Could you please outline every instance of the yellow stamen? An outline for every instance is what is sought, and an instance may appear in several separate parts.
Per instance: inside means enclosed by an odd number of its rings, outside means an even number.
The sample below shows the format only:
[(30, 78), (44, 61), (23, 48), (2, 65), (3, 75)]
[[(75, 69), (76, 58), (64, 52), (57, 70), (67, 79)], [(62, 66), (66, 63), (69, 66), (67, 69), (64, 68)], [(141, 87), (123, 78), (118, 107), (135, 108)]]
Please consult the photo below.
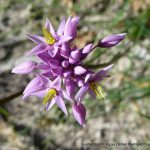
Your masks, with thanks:
[(55, 39), (49, 31), (44, 27), (43, 28), (43, 34), (46, 41), (46, 43), (51, 45), (55, 43), (57, 41)]
[(96, 96), (100, 99), (105, 98), (104, 94), (103, 93), (102, 88), (99, 86), (101, 85), (99, 85), (94, 82), (93, 81), (90, 85), (91, 89), (95, 92)]
[(45, 96), (43, 100), (43, 104), (45, 105), (46, 103), (50, 101), (56, 96), (57, 92), (55, 89), (50, 89), (46, 95)]

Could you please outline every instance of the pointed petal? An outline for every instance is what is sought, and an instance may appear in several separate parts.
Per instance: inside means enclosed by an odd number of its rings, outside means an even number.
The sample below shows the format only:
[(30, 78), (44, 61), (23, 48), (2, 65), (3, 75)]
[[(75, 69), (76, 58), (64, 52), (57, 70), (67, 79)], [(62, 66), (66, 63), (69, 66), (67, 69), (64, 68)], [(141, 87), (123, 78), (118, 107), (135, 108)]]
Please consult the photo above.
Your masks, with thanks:
[(95, 74), (95, 80), (98, 81), (103, 80), (104, 77), (107, 77), (107, 72), (112, 68), (113, 64), (110, 65), (104, 68)]
[(67, 94), (67, 92), (63, 90), (63, 97), (68, 100), (71, 101), (73, 101), (71, 97)]
[(51, 88), (56, 88), (59, 92), (61, 88), (61, 77), (59, 75), (53, 82), (51, 85)]
[(12, 73), (19, 74), (29, 74), (30, 73), (35, 69), (36, 63), (32, 61), (28, 61), (24, 62), (12, 69)]
[(64, 16), (61, 21), (57, 30), (57, 34), (60, 36), (61, 35), (63, 35), (64, 29), (65, 28), (66, 18)]
[(51, 109), (56, 102), (56, 100), (57, 99), (53, 98), (50, 103), (49, 101), (46, 105), (46, 109), (47, 111)]
[(82, 87), (81, 87), (77, 93), (75, 99), (79, 101), (82, 101), (86, 94), (89, 88), (89, 87), (90, 86), (86, 85)]
[(42, 43), (46, 43), (45, 38), (41, 36), (36, 35), (32, 35), (26, 34), (27, 37), (34, 42), (38, 44)]
[(54, 29), (51, 23), (47, 17), (46, 21), (45, 28), (47, 28), (47, 29), (52, 35), (52, 37), (53, 35), (55, 39), (56, 38), (56, 34)]
[(56, 44), (56, 45), (60, 45), (71, 40), (73, 38), (71, 36), (67, 36), (61, 35), (63, 36), (60, 36), (59, 40)]
[(65, 104), (63, 100), (60, 96), (56, 96), (56, 98), (55, 96), (56, 102), (58, 106), (66, 115), (67, 117), (68, 115), (68, 114)]
[(71, 25), (71, 21), (72, 17), (69, 17), (66, 22), (65, 28), (64, 31), (64, 35), (71, 35), (69, 34), (72, 30)]
[(49, 45), (42, 43), (44, 44), (40, 44), (36, 46), (30, 51), (27, 53), (27, 56), (37, 55), (44, 52), (49, 50), (51, 47)]

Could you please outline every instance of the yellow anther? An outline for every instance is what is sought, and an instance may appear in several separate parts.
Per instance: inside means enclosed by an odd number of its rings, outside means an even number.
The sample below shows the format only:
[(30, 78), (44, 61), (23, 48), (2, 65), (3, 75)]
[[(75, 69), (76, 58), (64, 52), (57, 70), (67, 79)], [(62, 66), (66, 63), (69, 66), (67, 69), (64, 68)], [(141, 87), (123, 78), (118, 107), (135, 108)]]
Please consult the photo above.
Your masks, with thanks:
[(46, 103), (50, 101), (56, 96), (57, 92), (55, 89), (50, 89), (46, 95), (45, 96), (43, 100), (43, 104), (45, 105)]
[(44, 27), (43, 28), (43, 34), (46, 41), (46, 43), (51, 45), (55, 43), (57, 41), (55, 39), (49, 31)]
[(96, 96), (100, 99), (105, 98), (104, 94), (103, 93), (102, 88), (99, 86), (101, 85), (99, 85), (94, 82), (93, 81), (90, 85), (91, 89), (95, 92)]

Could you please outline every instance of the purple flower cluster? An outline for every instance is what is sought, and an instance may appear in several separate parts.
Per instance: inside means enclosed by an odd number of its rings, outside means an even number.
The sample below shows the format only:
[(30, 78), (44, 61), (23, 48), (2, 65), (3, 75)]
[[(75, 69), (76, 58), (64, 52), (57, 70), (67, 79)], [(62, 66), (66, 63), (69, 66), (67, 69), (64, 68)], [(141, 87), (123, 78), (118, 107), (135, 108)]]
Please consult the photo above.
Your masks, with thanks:
[(31, 61), (27, 61), (15, 67), (12, 71), (12, 73), (21, 74), (28, 74), (34, 71), (35, 78), (31, 80), (25, 89), (23, 93), (23, 99), (33, 95), (39, 97), (43, 99), (43, 105), (45, 105), (46, 110), (49, 110), (53, 105), (57, 105), (67, 116), (68, 114), (65, 104), (65, 100), (67, 100), (71, 103), (72, 107), (72, 111), (74, 116), (77, 121), (81, 126), (85, 126), (86, 120), (86, 110), (82, 102), (86, 94), (89, 93), (93, 99), (97, 98), (103, 98), (104, 96), (101, 88), (99, 84), (104, 78), (109, 77), (108, 72), (111, 69), (112, 65), (107, 66), (96, 73), (92, 70), (83, 66), (82, 62), (88, 55), (92, 51), (97, 47), (108, 48), (116, 45), (125, 38), (125, 34), (118, 34), (109, 36), (99, 41), (97, 45), (88, 44), (84, 47), (80, 49), (76, 46), (72, 46), (72, 41), (76, 38), (77, 34), (77, 26), (79, 21), (79, 16), (74, 17), (70, 17), (66, 20), (65, 18), (62, 19), (56, 32), (48, 19), (47, 18), (46, 23), (43, 29), (43, 36), (33, 35), (26, 35), (29, 39), (36, 43), (36, 46), (32, 50), (27, 53), (28, 56), (35, 56), (40, 60), (37, 62)]

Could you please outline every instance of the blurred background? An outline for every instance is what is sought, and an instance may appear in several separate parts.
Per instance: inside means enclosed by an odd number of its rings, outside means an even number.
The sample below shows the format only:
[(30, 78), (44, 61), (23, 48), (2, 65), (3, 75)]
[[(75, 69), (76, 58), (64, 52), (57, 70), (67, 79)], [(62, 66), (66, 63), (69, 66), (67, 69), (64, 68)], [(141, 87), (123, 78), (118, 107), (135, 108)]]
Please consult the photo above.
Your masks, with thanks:
[[(31, 150), (76, 149), (110, 149), (117, 150), (115, 149), (149, 150), (150, 145), (146, 144), (139, 146), (133, 145), (129, 147), (124, 146), (110, 147), (89, 147), (88, 143), (101, 143), (109, 142), (120, 143), (131, 142), (150, 143), (150, 63), (150, 0), (60, 0), (6, 0), (0, 0), (0, 150)], [(38, 99), (33, 97), (25, 101), (22, 100), (22, 92), (26, 85), (33, 77), (33, 75), (15, 75), (10, 73), (12, 68), (25, 60), (29, 59), (24, 55), (35, 45), (25, 37), (25, 33), (42, 34), (42, 27), (45, 23), (46, 18), (49, 18), (56, 29), (62, 16), (69, 16), (71, 15), (77, 15), (81, 17), (78, 27), (78, 36), (75, 42), (79, 48), (90, 42), (95, 42), (106, 36), (124, 32), (128, 33), (124, 41), (116, 47), (109, 49), (97, 49), (86, 59), (85, 63), (89, 65), (95, 65), (99, 64), (99, 68), (95, 68), (95, 70), (113, 63), (114, 65), (111, 73), (112, 77), (103, 81), (102, 86), (105, 92), (106, 98), (104, 101), (92, 100), (87, 96), (84, 101), (87, 111), (87, 127), (81, 128), (75, 120), (72, 115), (71, 109), (69, 109), (70, 114), (68, 118), (56, 107), (52, 108), (49, 112), (46, 112)]]

